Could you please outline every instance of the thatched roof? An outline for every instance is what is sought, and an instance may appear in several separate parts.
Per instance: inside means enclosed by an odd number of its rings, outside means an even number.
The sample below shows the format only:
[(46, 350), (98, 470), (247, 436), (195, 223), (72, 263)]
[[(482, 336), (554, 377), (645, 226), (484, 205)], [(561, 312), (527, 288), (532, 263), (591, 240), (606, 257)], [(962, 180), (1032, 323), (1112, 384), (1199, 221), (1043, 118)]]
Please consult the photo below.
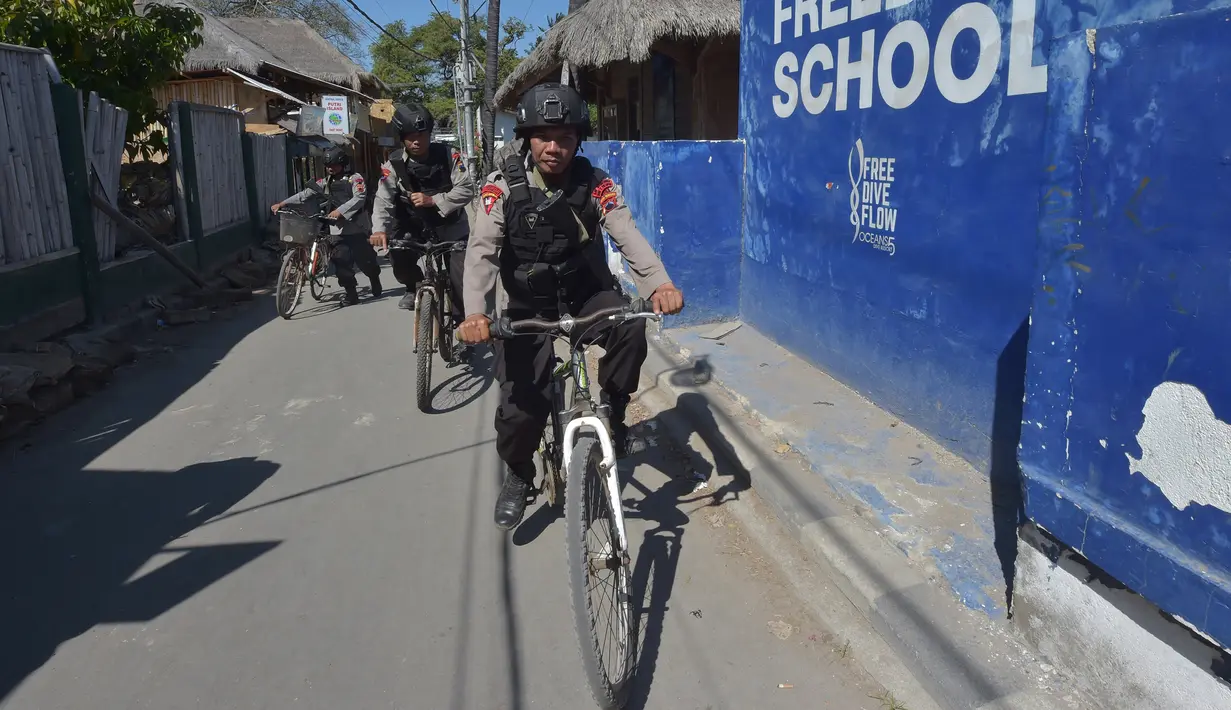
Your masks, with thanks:
[(187, 53), (181, 71), (189, 72), (231, 69), (249, 74), (256, 74), (266, 63), (277, 63), (277, 57), (236, 32), (189, 0), (135, 0), (134, 5), (139, 12), (152, 5), (164, 5), (191, 9), (202, 17), (204, 25), (201, 31), (203, 44)]
[(315, 78), (359, 90), (363, 84), (379, 85), (378, 79), (345, 56), (303, 21), (296, 19), (262, 18), (222, 18), (221, 22), (256, 45), (265, 48), (282, 61), (274, 62)]
[(157, 4), (190, 8), (203, 17), (202, 44), (187, 54), (181, 71), (190, 72), (233, 70), (255, 76), (264, 66), (287, 69), (311, 78), (361, 91), (364, 84), (383, 88), (383, 84), (340, 52), (302, 21), (272, 18), (216, 18), (189, 0), (135, 0), (134, 5), (139, 11), (146, 6)]
[(651, 48), (657, 41), (670, 38), (699, 40), (722, 36), (738, 36), (740, 29), (740, 0), (596, 0), (587, 3), (558, 22), (544, 34), (540, 43), (518, 66), (498, 90), (495, 99), (497, 106), (512, 108), (523, 90), (566, 61), (577, 67), (601, 67), (620, 61), (639, 63), (649, 59)]

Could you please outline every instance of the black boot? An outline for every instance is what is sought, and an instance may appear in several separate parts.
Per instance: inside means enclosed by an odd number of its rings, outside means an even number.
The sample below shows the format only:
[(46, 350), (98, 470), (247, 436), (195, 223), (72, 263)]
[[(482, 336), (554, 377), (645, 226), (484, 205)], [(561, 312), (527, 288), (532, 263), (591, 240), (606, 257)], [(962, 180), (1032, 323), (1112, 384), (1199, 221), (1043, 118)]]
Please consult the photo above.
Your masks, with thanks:
[(397, 307), (400, 309), (413, 311), (415, 306), (415, 292), (410, 288), (408, 286), (406, 292), (400, 300)]
[(373, 298), (380, 298), (384, 292), (378, 275), (370, 278), (371, 288), (371, 294)]
[(344, 286), (345, 294), (342, 305), (346, 306), (358, 304), (360, 299), (357, 291), (357, 287), (355, 284), (352, 284)]
[(497, 527), (504, 530), (512, 530), (520, 523), (524, 515), (528, 496), (531, 491), (535, 467), (533, 463), (506, 466), (505, 479), (495, 505), (494, 518)]
[(626, 423), (627, 407), (631, 399), (630, 395), (609, 393), (605, 390), (601, 393), (600, 400), (601, 407), (606, 407), (613, 447), (617, 458), (622, 458), (627, 455), (629, 446), (629, 431)]

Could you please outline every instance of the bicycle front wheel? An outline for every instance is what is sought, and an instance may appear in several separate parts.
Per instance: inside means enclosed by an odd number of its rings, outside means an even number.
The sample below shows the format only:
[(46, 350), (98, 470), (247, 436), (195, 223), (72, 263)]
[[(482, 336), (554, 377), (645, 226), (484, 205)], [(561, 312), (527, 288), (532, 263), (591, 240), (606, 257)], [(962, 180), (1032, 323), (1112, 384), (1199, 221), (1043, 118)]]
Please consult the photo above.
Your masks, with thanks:
[(327, 247), (319, 241), (312, 252), (309, 280), (310, 292), (315, 301), (320, 302), (323, 298), (325, 290), (328, 268), (328, 262), (329, 256)]
[(302, 249), (294, 248), (289, 250), (284, 254), (277, 281), (275, 297), (275, 303), (278, 314), (285, 319), (290, 319), (300, 299), (305, 272), (305, 259)]
[(417, 359), (416, 378), (416, 401), (421, 412), (428, 413), (431, 408), (431, 360), (435, 319), (433, 294), (429, 291), (424, 291), (419, 295), (414, 314), (416, 325), (416, 336), (415, 343)]
[(621, 504), (611, 499), (607, 485), (607, 472), (601, 469), (602, 452), (598, 440), (591, 435), (582, 435), (574, 445), (567, 473), (565, 501), (568, 564), (573, 615), (585, 674), (594, 699), (603, 710), (622, 708), (628, 698), (634, 669), (637, 621), (632, 608), (631, 567), (628, 553), (621, 545), (618, 530), (620, 520), (612, 506)]

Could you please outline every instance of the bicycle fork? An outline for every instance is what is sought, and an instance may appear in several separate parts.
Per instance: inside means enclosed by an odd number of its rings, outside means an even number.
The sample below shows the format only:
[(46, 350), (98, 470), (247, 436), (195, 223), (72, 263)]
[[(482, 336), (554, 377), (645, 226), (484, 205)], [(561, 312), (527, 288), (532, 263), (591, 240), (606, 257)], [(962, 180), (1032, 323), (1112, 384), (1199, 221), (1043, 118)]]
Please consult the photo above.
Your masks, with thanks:
[(616, 457), (610, 435), (602, 419), (595, 414), (573, 418), (565, 427), (563, 442), (563, 449), (565, 472), (570, 470), (572, 451), (579, 431), (584, 428), (593, 430), (598, 440), (603, 456), (599, 466), (604, 478), (605, 487), (616, 523), (617, 535), (620, 547), (622, 564), (629, 565), (628, 546), (622, 501), (620, 496)]

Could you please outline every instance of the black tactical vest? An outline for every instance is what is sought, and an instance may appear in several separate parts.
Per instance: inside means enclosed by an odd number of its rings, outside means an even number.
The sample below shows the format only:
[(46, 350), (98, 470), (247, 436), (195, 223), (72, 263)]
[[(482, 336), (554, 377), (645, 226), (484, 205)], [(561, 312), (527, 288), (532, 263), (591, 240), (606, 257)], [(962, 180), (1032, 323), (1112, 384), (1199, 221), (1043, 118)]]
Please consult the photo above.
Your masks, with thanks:
[[(544, 191), (529, 183), (521, 155), (509, 157), (501, 171), (509, 186), (510, 194), (504, 205), (505, 238), (500, 257), (502, 279), (513, 307), (529, 307), (537, 309), (553, 309), (559, 304), (578, 306), (595, 293), (612, 287), (615, 281), (606, 265), (606, 255), (600, 224), (601, 215), (590, 196), (599, 182), (589, 161), (581, 157), (574, 158), (569, 186), (548, 197)], [(578, 222), (586, 228), (584, 235)]]
[(326, 184), (326, 188), (328, 203), (328, 211), (336, 210), (354, 197), (353, 185), (350, 181), (351, 173), (343, 173), (336, 176), (328, 176)]
[(404, 149), (396, 150), (389, 159), (401, 188), (398, 192), (395, 216), (399, 223), (419, 237), (424, 226), (433, 228), (455, 223), (462, 217), (463, 210), (457, 210), (447, 216), (442, 216), (436, 208), (416, 208), (410, 200), (410, 193), (419, 192), (432, 196), (447, 193), (453, 189), (452, 179), (453, 161), (449, 146), (439, 143), (430, 143), (428, 154), (421, 163), (418, 159), (407, 160)]

